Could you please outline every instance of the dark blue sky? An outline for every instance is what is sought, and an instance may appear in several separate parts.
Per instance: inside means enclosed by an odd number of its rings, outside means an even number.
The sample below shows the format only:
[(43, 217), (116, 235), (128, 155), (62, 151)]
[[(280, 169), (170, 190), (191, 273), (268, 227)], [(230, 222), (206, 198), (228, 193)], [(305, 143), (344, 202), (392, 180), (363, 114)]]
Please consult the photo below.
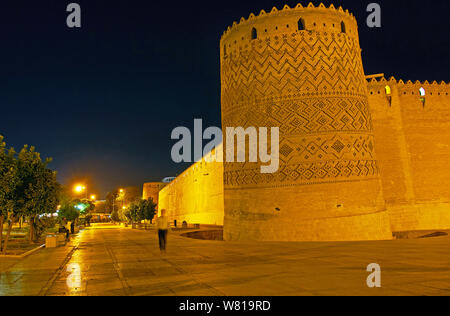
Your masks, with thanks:
[[(205, 124), (220, 126), (219, 40), (224, 30), (234, 21), (264, 9), (268, 12), (274, 5), (281, 9), (285, 3), (294, 7), (297, 1), (256, 0), (200, 1), (123, 1), (85, 0), (81, 1), (47, 0), (25, 1), (1, 1), (0, 8), (0, 36), (2, 43), (0, 54), (0, 134), (4, 135), (9, 146), (20, 148), (24, 144), (35, 145), (42, 155), (54, 157), (51, 167), (58, 171), (59, 180), (64, 184), (75, 177), (91, 177), (93, 189), (103, 194), (117, 186), (139, 185), (147, 181), (158, 181), (167, 176), (173, 176), (185, 169), (186, 165), (175, 165), (170, 158), (171, 141), (170, 132), (177, 126), (193, 126), (193, 118), (203, 118)], [(358, 17), (364, 65), (366, 74), (383, 72), (403, 79), (449, 81), (450, 57), (450, 2), (446, 0), (421, 1), (417, 0), (394, 0), (374, 1), (349, 0), (345, 1), (323, 1), (327, 6), (331, 3), (347, 8)], [(367, 3), (377, 2), (382, 5), (382, 29), (369, 29), (365, 24)], [(82, 10), (82, 29), (69, 29), (66, 25), (66, 6), (71, 2), (80, 3)]]

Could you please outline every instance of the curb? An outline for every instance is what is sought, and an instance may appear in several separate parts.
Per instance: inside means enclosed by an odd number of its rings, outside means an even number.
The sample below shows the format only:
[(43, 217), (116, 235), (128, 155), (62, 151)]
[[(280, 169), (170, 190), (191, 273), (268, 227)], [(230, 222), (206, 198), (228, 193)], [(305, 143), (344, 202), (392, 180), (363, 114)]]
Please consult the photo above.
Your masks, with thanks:
[(42, 245), (37, 247), (29, 251), (24, 253), (25, 254), (17, 255), (0, 255), (0, 258), (9, 258), (20, 259), (24, 258), (45, 247), (45, 244)]

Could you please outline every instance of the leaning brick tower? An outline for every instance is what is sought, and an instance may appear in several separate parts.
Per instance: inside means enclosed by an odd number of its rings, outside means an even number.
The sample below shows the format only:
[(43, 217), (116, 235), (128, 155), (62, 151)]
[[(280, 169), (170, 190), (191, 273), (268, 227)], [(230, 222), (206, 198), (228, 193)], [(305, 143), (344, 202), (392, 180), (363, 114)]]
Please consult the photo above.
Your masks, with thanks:
[(224, 130), (228, 127), (280, 127), (280, 168), (275, 174), (261, 174), (259, 163), (224, 163), (224, 239), (229, 240), (295, 241), (377, 240), (393, 238), (382, 192), (378, 165), (374, 150), (374, 137), (368, 103), (367, 87), (363, 69), (356, 19), (350, 13), (332, 5), (328, 9), (324, 5), (303, 7), (299, 4), (294, 8), (285, 7), (281, 10), (274, 9), (269, 13), (262, 11), (257, 17), (253, 14), (228, 28), (220, 41), (221, 57), (222, 125)]

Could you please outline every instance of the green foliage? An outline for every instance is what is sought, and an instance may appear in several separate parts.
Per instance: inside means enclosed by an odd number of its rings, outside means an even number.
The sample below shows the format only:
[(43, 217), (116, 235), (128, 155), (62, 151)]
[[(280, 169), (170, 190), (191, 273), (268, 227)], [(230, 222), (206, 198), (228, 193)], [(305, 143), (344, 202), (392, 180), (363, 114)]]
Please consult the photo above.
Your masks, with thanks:
[(93, 218), (89, 214), (95, 210), (95, 204), (91, 201), (87, 200), (73, 199), (71, 196), (69, 188), (65, 188), (60, 191), (60, 202), (61, 206), (58, 212), (58, 216), (61, 220), (64, 218), (69, 221), (74, 221), (81, 217), (87, 218), (88, 217)]
[(152, 220), (156, 214), (156, 205), (150, 197), (148, 200), (138, 200), (131, 204), (126, 214), (128, 218), (135, 222), (139, 222), (143, 220)]
[(48, 217), (44, 216), (36, 219), (36, 228), (35, 235), (38, 240), (42, 235), (46, 231), (55, 227), (57, 223), (57, 218), (53, 217)]
[(85, 207), (83, 214), (86, 215), (90, 213), (93, 213), (96, 207), (94, 203), (95, 202), (93, 202), (89, 200), (88, 201), (84, 201), (82, 202), (86, 205), (86, 209)]
[(118, 215), (113, 215), (121, 219), (126, 220), (124, 213), (122, 210), (122, 206), (130, 205), (135, 202), (141, 199), (142, 192), (141, 188), (137, 187), (127, 187), (122, 189), (121, 193), (119, 189), (114, 190), (114, 191), (107, 194), (106, 199), (105, 208), (112, 216), (114, 212)]
[(15, 152), (13, 148), (7, 150), (6, 145), (3, 141), (3, 136), (0, 135), (0, 216), (7, 217), (9, 212), (14, 208), (14, 196), (19, 180), (17, 170), (17, 161), (15, 158)]
[(32, 218), (38, 215), (47, 213), (51, 214), (56, 211), (59, 200), (60, 185), (56, 182), (56, 172), (46, 168), (52, 159), (48, 159), (42, 161), (39, 153), (35, 152), (35, 148), (25, 145), (18, 155), (17, 163), (18, 165), (17, 169), (19, 181), (19, 184), (16, 188), (15, 195), (15, 206), (13, 212), (20, 216), (27, 216)]
[(119, 204), (117, 201), (117, 199), (119, 195), (118, 191), (114, 191), (107, 194), (106, 199), (105, 207), (107, 212), (108, 212), (112, 214), (115, 212), (118, 214), (119, 214)]
[(17, 154), (12, 147), (8, 151), (1, 135), (0, 138), (0, 220), (8, 215), (9, 220), (8, 231), (3, 251), (6, 253), (8, 240), (12, 227), (12, 223), (22, 217), (28, 217), (30, 224), (30, 241), (36, 240), (36, 234), (40, 229), (39, 222), (37, 219), (37, 215), (48, 213), (52, 214), (56, 211), (59, 200), (60, 185), (56, 182), (56, 173), (47, 167), (51, 159), (42, 160), (39, 153), (35, 151), (35, 148), (25, 145), (21, 151)]
[(95, 207), (95, 205), (92, 201), (86, 200), (82, 200), (76, 199), (72, 201), (69, 200), (69, 204), (72, 203), (74, 204), (76, 209), (77, 209), (81, 216), (85, 217), (85, 216), (94, 211)]
[(112, 221), (117, 222), (121, 221), (121, 218), (120, 218), (118, 210), (114, 210), (111, 214), (111, 217)]
[(150, 198), (146, 200), (142, 200), (143, 208), (143, 219), (146, 220), (153, 220), (157, 212), (156, 208), (157, 206), (157, 204), (152, 200), (154, 199)]
[(120, 221), (125, 221), (123, 222), (130, 221), (131, 221), (131, 216), (129, 210), (119, 209), (118, 212), (118, 216)]
[(79, 203), (75, 200), (71, 200), (73, 201), (65, 201), (65, 203), (61, 205), (61, 207), (58, 213), (58, 217), (61, 219), (65, 219), (69, 221), (75, 221), (80, 216), (80, 212), (78, 208)]

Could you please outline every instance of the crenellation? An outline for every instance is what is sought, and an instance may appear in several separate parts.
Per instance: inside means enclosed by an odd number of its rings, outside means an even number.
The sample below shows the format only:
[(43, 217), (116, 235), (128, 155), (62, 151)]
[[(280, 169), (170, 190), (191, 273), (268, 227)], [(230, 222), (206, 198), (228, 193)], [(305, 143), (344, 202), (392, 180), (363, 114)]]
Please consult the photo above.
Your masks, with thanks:
[[(246, 20), (243, 16), (239, 22), (233, 22), (232, 26), (227, 29), (222, 36), (221, 43), (222, 43), (233, 33), (239, 28), (240, 30), (245, 26), (249, 27), (249, 32), (252, 24), (262, 26), (261, 21), (267, 18), (273, 19), (273, 18), (278, 16), (283, 22), (280, 21), (278, 28), (282, 29), (282, 23), (287, 22), (286, 17), (291, 16), (299, 16), (300, 12), (306, 14), (307, 16), (312, 15), (320, 16), (321, 20), (325, 18), (329, 20), (326, 24), (333, 25), (332, 29), (331, 27), (326, 28), (331, 31), (336, 30), (341, 27), (340, 26), (341, 21), (345, 23), (347, 31), (347, 35), (357, 37), (357, 25), (356, 18), (348, 10), (344, 11), (341, 6), (337, 11), (332, 4), (328, 9), (322, 4), (316, 7), (311, 3), (305, 8), (300, 3), (294, 8), (290, 8), (289, 6), (285, 5), (282, 10), (278, 10), (275, 6), (268, 14), (262, 9), (257, 17), (252, 12)], [(313, 20), (308, 27), (307, 30), (312, 31), (322, 30)], [(291, 21), (292, 25), (296, 24), (299, 20)], [(227, 45), (232, 45), (233, 39), (231, 43), (227, 41)], [(271, 31), (271, 35), (275, 32)]]

